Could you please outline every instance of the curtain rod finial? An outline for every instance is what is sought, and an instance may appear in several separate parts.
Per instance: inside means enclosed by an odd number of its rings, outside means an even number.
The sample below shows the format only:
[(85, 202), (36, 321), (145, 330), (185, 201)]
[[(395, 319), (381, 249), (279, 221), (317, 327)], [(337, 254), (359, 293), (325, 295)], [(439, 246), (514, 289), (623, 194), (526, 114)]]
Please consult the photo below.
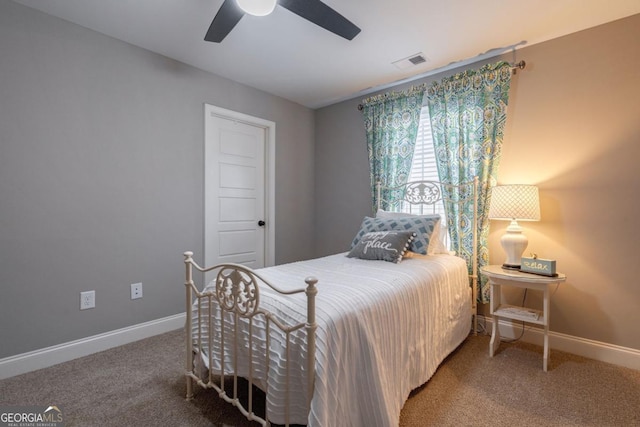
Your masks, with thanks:
[(518, 69), (522, 70), (525, 69), (526, 65), (526, 61), (522, 60), (518, 62), (513, 64), (511, 67), (512, 70), (514, 75), (516, 74), (517, 70)]

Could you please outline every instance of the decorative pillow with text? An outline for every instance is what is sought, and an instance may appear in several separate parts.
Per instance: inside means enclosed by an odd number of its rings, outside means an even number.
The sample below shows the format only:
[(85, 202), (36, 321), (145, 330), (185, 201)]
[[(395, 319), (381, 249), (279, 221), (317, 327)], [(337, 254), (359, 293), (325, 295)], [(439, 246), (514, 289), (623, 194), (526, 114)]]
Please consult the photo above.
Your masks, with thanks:
[(411, 243), (410, 250), (414, 252), (426, 255), (430, 240), (436, 226), (440, 220), (439, 216), (429, 217), (418, 216), (414, 217), (390, 218), (386, 219), (378, 218), (365, 217), (358, 232), (352, 242), (351, 248), (355, 247), (363, 236), (367, 233), (381, 231), (407, 231), (415, 233), (415, 238)]
[(352, 258), (356, 258), (370, 260), (382, 260), (395, 263), (400, 262), (415, 236), (415, 232), (405, 231), (380, 231), (366, 233), (361, 237), (356, 245), (351, 250), (347, 256)]

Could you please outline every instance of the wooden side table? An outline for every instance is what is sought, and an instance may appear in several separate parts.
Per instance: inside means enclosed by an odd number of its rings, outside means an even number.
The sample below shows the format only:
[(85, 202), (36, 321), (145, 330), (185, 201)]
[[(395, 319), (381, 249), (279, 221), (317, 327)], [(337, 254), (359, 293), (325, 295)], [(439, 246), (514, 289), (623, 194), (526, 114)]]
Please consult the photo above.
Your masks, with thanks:
[[(493, 318), (492, 336), (490, 343), (489, 354), (492, 358), (500, 343), (500, 336), (498, 324), (500, 318), (512, 319), (544, 326), (543, 370), (547, 371), (549, 355), (549, 344), (548, 340), (550, 305), (550, 286), (566, 281), (566, 276), (560, 272), (554, 277), (550, 277), (521, 272), (517, 270), (504, 269), (499, 265), (490, 265), (481, 268), (481, 273), (487, 276), (491, 288), (490, 313)], [(501, 303), (501, 286), (510, 286), (535, 290), (543, 292), (543, 311), (516, 306)]]

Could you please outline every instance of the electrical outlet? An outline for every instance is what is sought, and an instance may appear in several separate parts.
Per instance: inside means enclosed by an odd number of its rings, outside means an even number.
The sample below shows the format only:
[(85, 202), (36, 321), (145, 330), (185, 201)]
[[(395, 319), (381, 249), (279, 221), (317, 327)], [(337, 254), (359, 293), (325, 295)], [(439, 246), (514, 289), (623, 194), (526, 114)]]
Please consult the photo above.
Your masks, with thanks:
[(90, 291), (80, 292), (80, 310), (84, 310), (88, 309), (95, 308), (95, 291), (94, 290)]
[(135, 283), (130, 285), (131, 287), (131, 299), (137, 299), (142, 298), (143, 294), (142, 285), (142, 283)]

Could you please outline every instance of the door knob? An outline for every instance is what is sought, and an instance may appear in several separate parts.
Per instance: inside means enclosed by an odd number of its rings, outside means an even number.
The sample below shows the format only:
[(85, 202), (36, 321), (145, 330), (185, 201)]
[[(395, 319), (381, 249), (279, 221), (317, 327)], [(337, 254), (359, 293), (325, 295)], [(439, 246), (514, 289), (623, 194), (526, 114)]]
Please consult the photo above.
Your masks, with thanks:
[(260, 227), (264, 227), (266, 224), (264, 220), (260, 220), (259, 219), (258, 224)]

